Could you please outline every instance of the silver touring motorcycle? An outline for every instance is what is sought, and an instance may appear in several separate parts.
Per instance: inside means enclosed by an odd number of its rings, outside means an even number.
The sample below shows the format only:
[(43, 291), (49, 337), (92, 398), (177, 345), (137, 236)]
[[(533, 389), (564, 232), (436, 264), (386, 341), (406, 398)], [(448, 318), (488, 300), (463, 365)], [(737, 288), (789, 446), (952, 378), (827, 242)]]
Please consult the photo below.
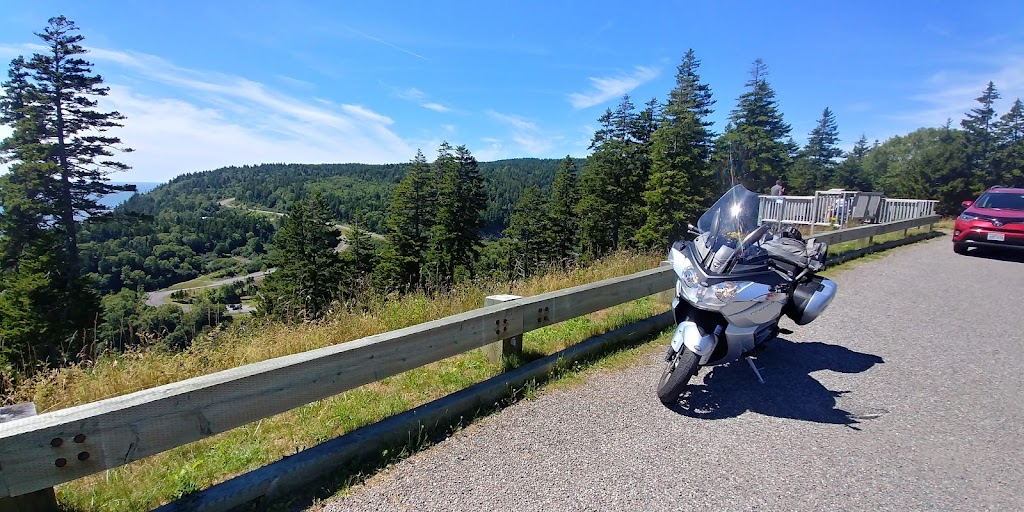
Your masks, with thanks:
[(674, 317), (677, 328), (666, 356), (667, 366), (660, 380), (657, 392), (661, 401), (669, 405), (677, 401), (699, 366), (723, 364), (745, 358), (760, 381), (764, 382), (751, 357), (752, 350), (781, 333), (779, 322), (783, 314), (799, 325), (805, 325), (817, 318), (831, 302), (837, 290), (834, 282), (814, 274), (823, 269), (827, 247), (813, 239), (804, 240), (798, 230), (766, 222), (758, 226), (759, 197), (738, 184), (727, 192), (689, 228), (695, 239), (675, 242), (670, 250), (669, 259), (678, 278), (673, 303)]

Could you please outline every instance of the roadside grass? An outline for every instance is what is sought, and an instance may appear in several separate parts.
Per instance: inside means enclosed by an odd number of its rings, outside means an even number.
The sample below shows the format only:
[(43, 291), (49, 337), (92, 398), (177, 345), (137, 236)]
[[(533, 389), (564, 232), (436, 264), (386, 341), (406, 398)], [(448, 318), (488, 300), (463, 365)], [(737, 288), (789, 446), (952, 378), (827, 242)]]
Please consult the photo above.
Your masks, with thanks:
[(922, 234), (930, 232), (928, 226), (908, 229), (905, 236), (902, 232), (896, 232), (875, 236), (871, 242), (866, 238), (835, 244), (828, 247), (828, 256), (837, 256), (849, 252), (862, 249), (867, 247)]
[[(113, 511), (147, 509), (277, 460), (330, 439), (459, 390), (501, 373), (502, 368), (487, 361), (479, 349), (398, 375), (127, 465), (58, 486), (57, 495), (65, 511)], [(16, 390), (21, 394), (15, 401), (35, 401), (41, 411), (54, 410), (262, 360), (316, 348), (408, 326), (479, 307), (485, 295), (505, 293), (527, 296), (653, 268), (662, 255), (617, 255), (588, 268), (556, 272), (521, 282), (460, 288), (442, 297), (430, 298), (418, 293), (372, 306), (375, 313), (347, 313), (319, 325), (286, 326), (248, 322), (212, 334), (184, 353), (173, 354), (143, 350), (104, 358), (91, 367), (77, 367), (54, 373)], [(668, 308), (649, 297), (524, 334), (524, 361), (533, 360), (612, 329), (639, 321)], [(620, 347), (595, 358), (561, 368), (541, 383), (525, 386), (511, 401), (533, 398), (544, 392), (578, 386), (591, 371), (627, 369), (663, 350), (667, 333), (632, 346)], [(431, 444), (430, 439), (417, 439), (385, 456), (383, 465), (355, 470), (335, 493), (342, 493), (372, 472)], [(826, 274), (834, 275), (862, 261), (882, 258), (887, 250), (830, 268)], [(856, 250), (867, 245), (865, 240), (830, 247), (830, 255)], [(875, 244), (902, 238), (902, 232), (875, 237)], [(908, 236), (927, 231), (927, 227), (909, 232)]]
[[(372, 305), (369, 313), (360, 312), (342, 313), (321, 324), (289, 326), (253, 320), (217, 330), (194, 343), (187, 351), (172, 353), (149, 348), (104, 356), (93, 363), (47, 372), (21, 384), (5, 399), (7, 403), (33, 401), (42, 413), (128, 393), (279, 356), (305, 351), (404, 327), (480, 307), (486, 294), (506, 293), (527, 296), (654, 268), (661, 255), (619, 255), (607, 258), (589, 267), (558, 271), (515, 283), (478, 283), (432, 299), (420, 293)], [(57, 486), (58, 500), (67, 511), (115, 511), (148, 509), (271, 462), (363, 426), (443, 396), (500, 373), (501, 366), (489, 363), (478, 349), (473, 351), (379, 381), (242, 427), (117, 468)], [(526, 334), (523, 343), (530, 355), (549, 354), (603, 332), (647, 318), (667, 308), (648, 297)]]

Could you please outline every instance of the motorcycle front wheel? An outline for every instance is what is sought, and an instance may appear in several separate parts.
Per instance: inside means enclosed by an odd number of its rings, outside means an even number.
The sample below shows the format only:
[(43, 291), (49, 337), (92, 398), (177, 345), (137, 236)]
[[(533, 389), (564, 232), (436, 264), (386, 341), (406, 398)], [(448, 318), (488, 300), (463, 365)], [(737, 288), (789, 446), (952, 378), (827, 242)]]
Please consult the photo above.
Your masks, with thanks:
[(691, 377), (696, 374), (700, 357), (685, 347), (682, 347), (667, 364), (666, 368), (661, 377), (657, 391), (659, 399), (665, 404), (671, 404), (676, 402), (682, 393)]

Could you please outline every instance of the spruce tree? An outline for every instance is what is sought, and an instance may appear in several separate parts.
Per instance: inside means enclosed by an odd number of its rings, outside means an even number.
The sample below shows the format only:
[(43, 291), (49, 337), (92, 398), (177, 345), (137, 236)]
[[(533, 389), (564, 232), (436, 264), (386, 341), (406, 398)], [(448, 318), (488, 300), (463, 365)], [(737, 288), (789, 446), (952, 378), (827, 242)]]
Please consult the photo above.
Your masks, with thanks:
[(106, 134), (108, 130), (120, 126), (124, 116), (117, 112), (103, 112), (96, 110), (98, 97), (106, 96), (109, 89), (102, 86), (102, 76), (92, 74), (92, 64), (79, 57), (87, 52), (81, 43), (84, 39), (74, 22), (61, 16), (50, 18), (48, 25), (39, 36), (44, 42), (45, 52), (35, 54), (27, 61), (20, 57), (11, 62), (11, 80), (4, 84), (5, 94), (14, 100), (4, 102), (2, 117), (5, 124), (13, 121), (15, 132), (3, 147), (5, 158), (9, 160), (48, 162), (55, 164), (47, 169), (47, 188), (45, 198), (53, 226), (61, 235), (70, 275), (81, 274), (77, 236), (78, 218), (101, 216), (109, 212), (97, 202), (98, 197), (114, 192), (135, 190), (134, 185), (113, 185), (108, 182), (110, 173), (129, 169), (127, 165), (111, 159), (115, 151), (131, 151), (121, 147), (121, 139)]
[(842, 188), (849, 190), (872, 191), (875, 180), (870, 174), (863, 164), (864, 159), (870, 150), (866, 136), (862, 135), (856, 143), (851, 151), (840, 164), (836, 166), (835, 177), (835, 183)]
[(837, 159), (842, 157), (842, 151), (838, 146), (839, 141), (837, 124), (833, 114), (827, 106), (823, 112), (821, 118), (815, 128), (810, 132), (807, 145), (799, 152), (794, 170), (790, 176), (791, 188), (809, 194), (817, 190), (821, 190), (837, 184), (836, 174)]
[(994, 167), (993, 157), (997, 141), (995, 131), (997, 120), (993, 102), (1001, 97), (991, 80), (982, 95), (976, 99), (982, 106), (972, 109), (960, 123), (965, 133), (965, 146), (969, 165), (974, 175), (973, 190), (976, 194), (999, 179), (999, 174)]
[[(0, 143), (0, 161), (11, 164), (0, 185), (0, 268), (6, 274), (0, 282), (1, 309), (19, 312), (0, 321), (0, 338), (13, 339), (11, 333), (31, 324), (38, 330), (33, 341), (37, 346), (22, 356), (25, 361), (75, 357), (99, 314), (99, 300), (82, 275), (78, 243), (78, 223), (84, 217), (99, 218), (108, 213), (96, 199), (112, 192), (134, 190), (134, 186), (109, 184), (109, 174), (129, 167), (112, 159), (122, 141), (106, 133), (125, 118), (118, 113), (98, 111), (96, 98), (108, 94), (101, 77), (92, 73), (92, 64), (80, 57), (86, 53), (76, 24), (62, 16), (52, 18), (40, 36), (45, 49), (27, 59), (19, 56), (11, 61), (0, 105), (0, 122), (13, 128), (12, 134)], [(24, 320), (35, 317), (39, 322)]]
[(744, 85), (750, 89), (739, 96), (737, 108), (731, 112), (730, 121), (723, 136), (716, 142), (716, 164), (723, 167), (725, 175), (734, 177), (752, 191), (765, 194), (774, 182), (785, 175), (791, 165), (793, 145), (789, 138), (791, 127), (784, 122), (776, 100), (774, 91), (767, 82), (768, 66), (759, 58), (754, 61), (751, 72), (751, 79)]
[(580, 179), (581, 198), (576, 208), (580, 221), (582, 250), (591, 256), (599, 256), (625, 247), (643, 221), (642, 191), (650, 173), (650, 147), (656, 113), (654, 102), (648, 103), (644, 111), (637, 113), (628, 95), (624, 95), (616, 110), (609, 109), (598, 119), (602, 126), (596, 131), (590, 147), (592, 151)]
[(445, 290), (462, 277), (472, 277), (472, 262), (478, 258), (481, 244), (482, 213), (486, 204), (483, 178), (479, 171), (477, 162), (465, 145), (453, 149), (446, 141), (439, 149), (438, 157), (434, 164), (434, 175), (437, 180), (436, 213), (435, 221), (431, 230), (426, 265), (431, 277), (430, 289)]
[(347, 298), (356, 298), (363, 296), (368, 284), (370, 284), (377, 262), (376, 248), (370, 235), (363, 227), (362, 213), (358, 211), (353, 215), (350, 232), (346, 235), (347, 246), (341, 255), (342, 265), (345, 272), (343, 280)]
[(382, 260), (375, 273), (375, 281), (378, 288), (384, 291), (396, 290), (402, 292), (423, 287), (423, 270), (432, 228), (435, 222), (437, 194), (437, 180), (433, 170), (420, 150), (416, 155), (393, 193), (387, 210), (386, 231), (387, 245), (382, 256)]
[(514, 258), (520, 271), (520, 277), (525, 277), (534, 273), (542, 263), (547, 249), (547, 243), (549, 220), (547, 216), (548, 204), (536, 185), (532, 185), (527, 188), (514, 208), (510, 221), (509, 227), (504, 231), (505, 236), (511, 239), (514, 245), (512, 249)]
[(575, 258), (578, 239), (578, 229), (579, 223), (576, 207), (579, 201), (579, 196), (577, 172), (575, 161), (568, 154), (561, 162), (553, 180), (551, 197), (548, 206), (547, 224), (548, 230), (546, 234), (547, 259), (564, 267)]
[(320, 193), (316, 192), (310, 198), (297, 201), (291, 206), (272, 242), (274, 249), (269, 263), (277, 269), (267, 276), (259, 295), (261, 312), (271, 317), (286, 321), (306, 320), (311, 321), (323, 318), (330, 312), (332, 305), (341, 295), (343, 270), (337, 250), (341, 238), (328, 211), (326, 202)]
[(1005, 186), (1014, 187), (1024, 187), (1024, 107), (1019, 97), (1013, 104), (1008, 112), (1001, 117), (996, 127), (997, 146), (995, 159), (998, 165), (999, 173), (998, 183)]
[(715, 194), (709, 161), (713, 135), (710, 129), (712, 122), (705, 120), (713, 111), (714, 100), (709, 86), (700, 82), (698, 71), (700, 63), (691, 48), (686, 54), (677, 71), (676, 85), (662, 109), (658, 125), (652, 136), (651, 156), (652, 166), (644, 195), (645, 222), (636, 237), (638, 245), (645, 248), (656, 247), (665, 248), (685, 234), (687, 223), (695, 221), (710, 199)]

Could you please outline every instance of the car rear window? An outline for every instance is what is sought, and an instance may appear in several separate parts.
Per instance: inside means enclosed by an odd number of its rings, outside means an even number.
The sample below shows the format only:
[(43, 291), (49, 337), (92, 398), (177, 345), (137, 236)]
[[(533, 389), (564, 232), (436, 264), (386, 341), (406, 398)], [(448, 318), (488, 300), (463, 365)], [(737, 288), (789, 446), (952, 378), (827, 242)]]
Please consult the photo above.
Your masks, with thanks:
[(977, 202), (977, 206), (983, 208), (1009, 209), (1014, 210), (1024, 210), (1024, 194), (1004, 193), (987, 193), (981, 196)]

